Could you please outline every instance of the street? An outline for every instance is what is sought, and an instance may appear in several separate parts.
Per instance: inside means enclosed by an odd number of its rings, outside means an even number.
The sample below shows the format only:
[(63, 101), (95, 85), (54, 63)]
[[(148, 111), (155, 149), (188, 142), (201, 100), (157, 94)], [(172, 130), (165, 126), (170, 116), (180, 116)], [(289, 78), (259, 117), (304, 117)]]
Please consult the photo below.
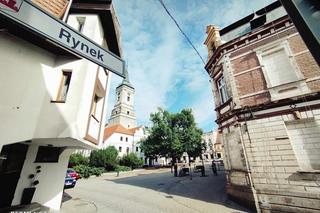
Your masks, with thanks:
[(223, 171), (219, 171), (217, 176), (213, 176), (212, 172), (207, 168), (206, 173), (207, 177), (200, 177), (199, 173), (194, 174), (191, 181), (190, 176), (182, 177), (173, 177), (169, 169), (147, 170), (139, 170), (128, 173), (123, 173), (118, 177), (114, 174), (108, 174), (97, 178), (83, 179), (79, 180), (75, 188), (65, 190), (64, 200), (60, 212), (124, 212), (122, 213), (131, 212), (144, 212), (148, 213), (161, 212), (212, 212), (249, 212), (248, 210), (236, 204), (228, 199), (224, 191), (225, 181), (225, 177)]

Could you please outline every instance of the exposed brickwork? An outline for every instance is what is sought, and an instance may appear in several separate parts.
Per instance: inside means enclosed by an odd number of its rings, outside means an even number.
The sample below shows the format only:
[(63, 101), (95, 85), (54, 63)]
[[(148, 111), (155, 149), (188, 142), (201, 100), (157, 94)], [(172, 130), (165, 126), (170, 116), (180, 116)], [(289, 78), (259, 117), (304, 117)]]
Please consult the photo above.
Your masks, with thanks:
[[(260, 209), (264, 212), (320, 212), (320, 190), (319, 186), (320, 174), (320, 109), (306, 112), (296, 112), (292, 109), (292, 114), (279, 114), (286, 108), (295, 107), (294, 101), (297, 97), (297, 105), (301, 95), (310, 96), (309, 92), (315, 92), (320, 91), (320, 81), (316, 78), (320, 76), (320, 69), (306, 47), (296, 29), (288, 19), (277, 26), (275, 21), (273, 25), (267, 26), (263, 29), (265, 33), (258, 35), (252, 32), (235, 39), (228, 43), (223, 44), (224, 49), (220, 50), (213, 55), (217, 61), (219, 53), (226, 54), (221, 57), (231, 59), (226, 61), (223, 72), (227, 86), (232, 85), (232, 99), (230, 103), (230, 110), (222, 111), (218, 124), (223, 136), (225, 160), (228, 182), (226, 189), (229, 195), (243, 202), (242, 197), (256, 192)], [(277, 60), (269, 53), (280, 49), (288, 54), (288, 63), (281, 64), (282, 60)], [(244, 110), (246, 115), (251, 112), (245, 107), (250, 105), (252, 116), (248, 115), (246, 122), (242, 122), (244, 114), (238, 115)], [(268, 73), (268, 81), (273, 87), (267, 88), (266, 79), (263, 72)], [(286, 76), (288, 81), (277, 81), (280, 76)], [(250, 173), (254, 184), (251, 187), (249, 179)], [(277, 71), (289, 73), (285, 75), (277, 75)], [(251, 189), (256, 189), (246, 191), (247, 195), (241, 192), (242, 189)], [(303, 77), (295, 74), (300, 70)], [(263, 58), (266, 55), (270, 56), (268, 60)], [(261, 68), (253, 69), (260, 66), (260, 59), (262, 64)], [(292, 61), (292, 73), (289, 72)], [(290, 99), (287, 106), (282, 106)], [(305, 110), (312, 110), (307, 105)], [(214, 59), (208, 61), (215, 64)], [(256, 119), (265, 116), (270, 116), (266, 118)], [(246, 164), (251, 169), (247, 171)], [(265, 93), (258, 93), (265, 90)], [(318, 107), (316, 104), (311, 107)]]
[(241, 99), (240, 101), (242, 106), (252, 106), (259, 105), (261, 104), (270, 102), (270, 95), (267, 91), (266, 93), (264, 93), (256, 95)]
[(307, 49), (305, 44), (302, 39), (300, 35), (299, 36), (298, 34), (294, 36), (289, 38), (288, 40), (290, 48), (293, 54), (298, 53)]
[(320, 91), (320, 80), (317, 80), (313, 81), (307, 82), (307, 84), (309, 88), (312, 92)]
[(300, 70), (304, 76), (304, 77), (308, 78), (312, 78), (318, 76), (320, 76), (320, 68), (317, 63), (314, 59), (310, 52), (308, 52), (295, 56), (295, 59), (297, 63)]
[(265, 45), (282, 38), (297, 32), (296, 28), (290, 28), (280, 33), (272, 34), (274, 35), (270, 36), (269, 37), (252, 44), (250, 44), (242, 48), (240, 48), (231, 53), (230, 57), (232, 58), (239, 55), (247, 52), (261, 46)]
[(239, 73), (239, 72), (254, 68), (255, 67), (259, 66), (259, 63), (258, 58), (257, 58), (255, 53), (251, 53), (246, 55), (245, 55), (242, 57), (236, 59), (232, 61), (232, 62), (234, 69), (234, 74)]
[[(257, 69), (237, 76), (235, 77), (236, 81), (237, 89), (239, 95), (241, 96), (245, 95), (262, 91), (267, 89), (266, 83), (262, 72), (261, 69)], [(237, 65), (235, 64), (234, 66), (236, 67)]]

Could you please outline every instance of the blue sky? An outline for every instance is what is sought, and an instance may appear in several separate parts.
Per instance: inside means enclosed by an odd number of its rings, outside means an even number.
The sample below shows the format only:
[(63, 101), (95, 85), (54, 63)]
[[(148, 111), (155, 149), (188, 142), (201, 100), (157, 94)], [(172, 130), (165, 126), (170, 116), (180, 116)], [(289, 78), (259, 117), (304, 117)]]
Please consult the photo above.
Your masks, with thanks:
[[(112, 0), (120, 23), (123, 57), (128, 63), (128, 69), (131, 83), (135, 86), (135, 107), (138, 125), (150, 125), (149, 115), (160, 107), (176, 113), (184, 108), (192, 108), (198, 126), (206, 132), (216, 128), (215, 119), (214, 103), (208, 76), (200, 59), (189, 45), (160, 4), (158, 0)], [(191, 0), (163, 0), (168, 9), (178, 22), (205, 60), (207, 60), (207, 51), (203, 43), (206, 37), (205, 29), (207, 25), (213, 24), (222, 28), (228, 25), (274, 1), (274, 0)], [(115, 100), (115, 88), (122, 80), (113, 74), (111, 84), (108, 105), (108, 119)]]

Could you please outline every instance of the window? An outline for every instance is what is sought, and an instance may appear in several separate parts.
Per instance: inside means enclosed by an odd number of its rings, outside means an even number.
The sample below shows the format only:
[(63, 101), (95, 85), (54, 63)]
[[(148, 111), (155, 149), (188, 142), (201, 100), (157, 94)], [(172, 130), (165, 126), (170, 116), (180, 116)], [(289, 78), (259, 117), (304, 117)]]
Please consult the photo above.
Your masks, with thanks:
[(130, 102), (130, 96), (128, 95), (127, 97), (127, 101)]
[(122, 151), (122, 147), (120, 145), (118, 149), (119, 151), (120, 154)]
[(97, 107), (98, 103), (102, 98), (96, 95), (94, 97), (92, 108), (91, 115), (92, 115), (96, 118), (97, 117), (96, 112), (97, 114)]
[(305, 119), (290, 121), (286, 121), (285, 123), (288, 135), (289, 136), (291, 145), (296, 157), (300, 170), (305, 171), (312, 171), (316, 170), (320, 171), (320, 149), (316, 147), (319, 143), (320, 133), (320, 127), (316, 120), (312, 118), (307, 118), (309, 119)]
[(136, 147), (136, 152), (140, 151), (139, 150), (139, 147)]
[(85, 17), (77, 17), (78, 25), (78, 31), (81, 32), (82, 32), (84, 27), (85, 21)]
[(227, 91), (227, 90), (224, 78), (222, 75), (216, 82), (217, 82), (217, 86), (220, 98), (221, 104), (225, 103), (229, 98)]
[(129, 113), (131, 112), (127, 111), (127, 115), (131, 114)]
[(120, 93), (117, 93), (117, 101), (120, 101)]
[(39, 146), (35, 161), (36, 162), (45, 162), (49, 163), (54, 162), (58, 162), (60, 154), (62, 153), (63, 149), (60, 147), (55, 147), (43, 146)]
[(121, 135), (120, 140), (121, 141), (123, 141), (123, 137)]
[(292, 55), (287, 41), (283, 41), (283, 42), (265, 46), (259, 47), (256, 51), (257, 56), (261, 65), (261, 68), (267, 84), (267, 87), (270, 93), (272, 101), (297, 96), (297, 94), (305, 94), (309, 92), (309, 90), (301, 72), (300, 71)]
[(292, 82), (297, 81), (298, 79), (297, 73), (295, 71), (286, 53), (284, 48), (280, 48), (282, 49), (276, 49), (275, 51), (264, 53), (266, 54), (261, 55), (262, 61), (263, 64), (265, 69), (265, 73), (269, 81), (271, 87), (273, 87)]
[(129, 147), (126, 148), (126, 152), (128, 155), (129, 151)]
[(125, 141), (128, 142), (128, 137), (127, 138), (126, 136)]
[(62, 77), (60, 85), (58, 92), (57, 98), (56, 100), (58, 101), (65, 102), (67, 97), (67, 95), (69, 88), (70, 85), (72, 72), (70, 71), (62, 71)]

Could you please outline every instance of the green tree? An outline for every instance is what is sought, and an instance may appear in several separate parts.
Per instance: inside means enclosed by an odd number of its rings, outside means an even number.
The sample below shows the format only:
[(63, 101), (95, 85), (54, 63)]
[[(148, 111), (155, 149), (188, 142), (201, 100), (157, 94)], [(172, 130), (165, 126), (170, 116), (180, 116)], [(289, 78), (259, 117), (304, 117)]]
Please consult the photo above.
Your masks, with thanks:
[(82, 155), (83, 154), (78, 153), (74, 153), (70, 155), (69, 162), (69, 166), (72, 167), (79, 165), (88, 165), (89, 163), (89, 158)]
[(195, 120), (191, 109), (184, 109), (179, 113), (175, 114), (174, 119), (174, 125), (178, 135), (184, 151), (188, 153), (189, 157), (194, 157), (194, 158), (201, 155), (202, 150), (205, 148), (201, 138), (203, 131), (196, 126)]
[(113, 146), (110, 146), (105, 149), (95, 150), (91, 152), (90, 159), (90, 165), (96, 167), (103, 167), (108, 171), (114, 171), (119, 162), (118, 157), (118, 153), (117, 149)]
[(136, 156), (137, 155), (133, 153), (129, 153), (128, 155), (123, 156), (120, 160), (120, 165), (130, 167), (132, 169), (134, 169), (142, 166), (143, 164), (143, 160)]
[(201, 141), (202, 130), (197, 127), (191, 109), (184, 109), (178, 113), (171, 113), (165, 110), (159, 109), (158, 112), (150, 114), (150, 119), (153, 124), (150, 130), (150, 134), (145, 140), (141, 142), (141, 148), (144, 152), (147, 157), (153, 158), (157, 156), (166, 157), (171, 157), (175, 164), (177, 158), (180, 158), (183, 152), (187, 152), (191, 156), (195, 157), (200, 155), (203, 148)]

